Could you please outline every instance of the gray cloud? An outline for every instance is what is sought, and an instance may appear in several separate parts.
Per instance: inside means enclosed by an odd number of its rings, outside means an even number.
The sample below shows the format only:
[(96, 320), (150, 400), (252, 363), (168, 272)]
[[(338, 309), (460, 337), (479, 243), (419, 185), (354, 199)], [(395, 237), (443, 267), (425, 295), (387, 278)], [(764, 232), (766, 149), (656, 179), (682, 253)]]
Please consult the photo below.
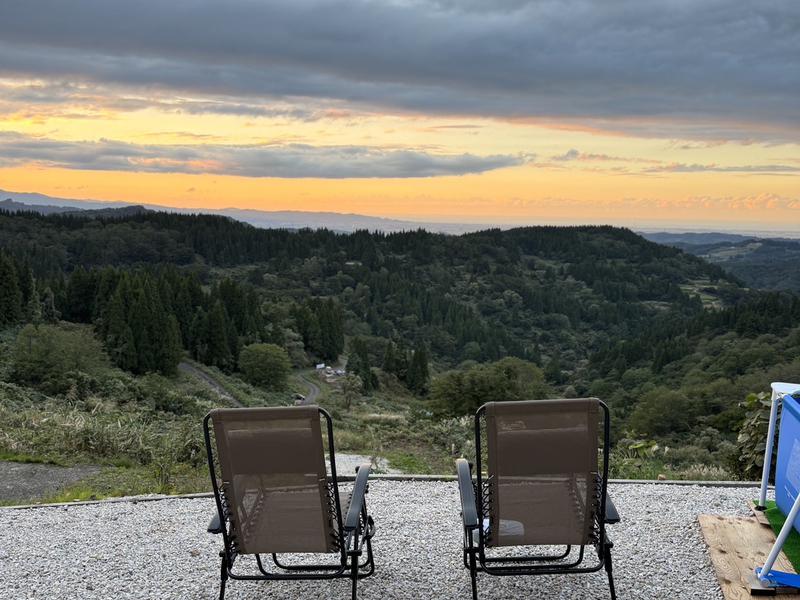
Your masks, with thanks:
[(670, 163), (670, 164), (652, 167), (645, 170), (646, 172), (655, 173), (682, 173), (705, 172), (756, 173), (772, 174), (779, 173), (789, 173), (800, 172), (800, 167), (777, 164), (755, 165), (738, 165), (728, 166), (713, 164), (700, 164)]
[[(457, 114), (507, 118), (571, 119), (631, 135), (773, 141), (800, 141), (800, 3), (790, 0), (757, 3), (728, 0), (649, 2), (614, 0), (599, 3), (589, 0), (506, 0), (494, 3), (465, 0), (382, 2), (371, 0), (233, 0), (223, 3), (200, 0), (109, 2), (105, 0), (5, 0), (0, 5), (0, 74), (76, 80), (240, 97), (242, 106), (258, 104), (247, 98), (315, 99), (341, 101), (361, 107), (440, 114)], [(671, 121), (681, 123), (682, 136), (669, 135)]]
[(580, 157), (580, 152), (574, 148), (569, 150), (563, 154), (550, 157), (552, 160), (566, 162), (576, 160)]
[(358, 146), (313, 146), (298, 144), (272, 145), (235, 145), (213, 144), (191, 145), (143, 145), (109, 140), (75, 142), (33, 137), (11, 132), (0, 132), (0, 167), (34, 163), (54, 167), (73, 169), (151, 172), (208, 173), (253, 177), (313, 178), (394, 178), (427, 177), (478, 173), (521, 164), (530, 158), (505, 155), (478, 156), (471, 154), (436, 154), (400, 149), (386, 149)]
[(560, 155), (551, 156), (551, 160), (559, 162), (569, 162), (573, 161), (592, 162), (618, 162), (641, 163), (660, 163), (661, 161), (653, 159), (635, 158), (629, 158), (599, 153), (585, 153), (573, 148)]

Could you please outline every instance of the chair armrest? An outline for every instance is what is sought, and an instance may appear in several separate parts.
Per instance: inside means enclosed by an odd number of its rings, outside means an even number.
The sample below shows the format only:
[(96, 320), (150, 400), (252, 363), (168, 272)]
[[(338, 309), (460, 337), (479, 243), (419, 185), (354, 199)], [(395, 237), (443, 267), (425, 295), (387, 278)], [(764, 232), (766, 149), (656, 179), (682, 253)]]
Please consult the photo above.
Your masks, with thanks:
[(344, 526), (344, 531), (352, 531), (356, 529), (358, 525), (359, 517), (364, 505), (364, 497), (367, 490), (368, 479), (372, 466), (368, 463), (364, 463), (357, 468), (356, 478)]
[(620, 522), (620, 516), (613, 502), (608, 494), (606, 494), (605, 503), (605, 517), (604, 522), (608, 524), (614, 524)]
[(458, 458), (456, 462), (460, 495), (462, 507), (462, 515), (464, 527), (470, 529), (477, 528), (479, 525), (474, 491), (469, 464), (465, 458)]
[(210, 522), (207, 529), (207, 533), (218, 534), (223, 533), (224, 529), (222, 524), (218, 513), (215, 513)]

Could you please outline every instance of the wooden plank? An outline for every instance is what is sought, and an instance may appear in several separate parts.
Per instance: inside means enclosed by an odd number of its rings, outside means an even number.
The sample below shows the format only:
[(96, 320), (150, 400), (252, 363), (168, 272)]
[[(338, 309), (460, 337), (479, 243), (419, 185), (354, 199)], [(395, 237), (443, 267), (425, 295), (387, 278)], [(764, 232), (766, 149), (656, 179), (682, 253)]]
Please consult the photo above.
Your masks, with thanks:
[[(715, 515), (700, 515), (698, 519), (721, 587), (726, 600), (741, 600), (764, 594), (788, 593), (797, 594), (800, 590), (789, 588), (772, 589), (760, 587), (752, 572), (756, 566), (762, 565), (775, 540), (775, 536), (771, 529), (766, 528), (753, 518), (747, 517), (727, 517)], [(796, 572), (782, 551), (773, 569), (792, 573)]]
[(771, 525), (766, 517), (765, 512), (760, 510), (756, 510), (755, 504), (752, 500), (748, 500), (747, 505), (756, 521), (760, 524), (767, 527), (771, 527)]

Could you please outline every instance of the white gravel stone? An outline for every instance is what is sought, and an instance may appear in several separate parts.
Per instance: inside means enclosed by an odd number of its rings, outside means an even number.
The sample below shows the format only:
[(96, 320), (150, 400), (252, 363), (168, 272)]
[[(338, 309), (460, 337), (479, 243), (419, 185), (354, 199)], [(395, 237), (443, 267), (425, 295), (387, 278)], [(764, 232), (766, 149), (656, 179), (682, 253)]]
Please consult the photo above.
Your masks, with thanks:
[[(337, 473), (340, 475), (353, 475), (357, 467), (365, 463), (370, 463), (373, 469), (372, 473), (395, 474), (402, 474), (403, 471), (392, 468), (388, 460), (380, 456), (372, 457), (364, 455), (336, 452)], [(330, 467), (329, 463), (326, 463), (329, 471)]]
[[(0, 599), (212, 599), (217, 597), (220, 539), (204, 531), (214, 509), (212, 498), (113, 503), (18, 510), (0, 509), (4, 535), (0, 536)], [(697, 522), (697, 515), (710, 512), (729, 515), (747, 514), (745, 500), (755, 497), (756, 489), (636, 484), (611, 486), (610, 492), (623, 520), (611, 528), (615, 576), (619, 599), (722, 599)], [(360, 583), (359, 598), (379, 600), (461, 599), (469, 597), (469, 575), (461, 564), (461, 534), (457, 485), (453, 482), (376, 481), (371, 483), (367, 502), (378, 527), (374, 542), (376, 574)], [(507, 577), (478, 576), (479, 594), (482, 599), (545, 598), (569, 600), (609, 597), (604, 573), (586, 575)], [(265, 582), (229, 581), (226, 597), (232, 600), (273, 598), (310, 599), (349, 598), (348, 580), (329, 582)], [(249, 568), (253, 563), (239, 559), (238, 568)]]

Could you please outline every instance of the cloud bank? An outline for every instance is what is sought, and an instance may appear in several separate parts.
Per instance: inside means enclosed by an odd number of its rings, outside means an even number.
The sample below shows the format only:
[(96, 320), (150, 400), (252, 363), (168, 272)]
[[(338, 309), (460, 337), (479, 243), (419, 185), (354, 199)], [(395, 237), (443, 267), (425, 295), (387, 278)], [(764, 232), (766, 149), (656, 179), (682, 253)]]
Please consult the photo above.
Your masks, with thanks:
[(239, 110), (253, 110), (264, 99), (332, 101), (370, 109), (452, 115), (470, 115), (511, 119), (565, 119), (635, 135), (662, 135), (667, 122), (679, 123), (686, 136), (783, 141), (800, 140), (800, 3), (793, 0), (748, 3), (729, 0), (642, 2), (635, 0), (506, 0), (492, 3), (475, 0), (274, 0), (269, 2), (192, 0), (117, 2), (105, 0), (5, 0), (0, 6), (0, 75), (87, 82), (198, 95), (223, 95), (239, 98)]
[(0, 132), (0, 168), (31, 164), (60, 168), (75, 169), (201, 174), (206, 173), (252, 177), (306, 178), (401, 178), (463, 175), (519, 165), (531, 158), (510, 155), (436, 154), (400, 149), (385, 149), (362, 146), (313, 146), (301, 144), (257, 145), (204, 144), (200, 145), (148, 145), (101, 139), (97, 141), (65, 141), (34, 137), (12, 132)]

